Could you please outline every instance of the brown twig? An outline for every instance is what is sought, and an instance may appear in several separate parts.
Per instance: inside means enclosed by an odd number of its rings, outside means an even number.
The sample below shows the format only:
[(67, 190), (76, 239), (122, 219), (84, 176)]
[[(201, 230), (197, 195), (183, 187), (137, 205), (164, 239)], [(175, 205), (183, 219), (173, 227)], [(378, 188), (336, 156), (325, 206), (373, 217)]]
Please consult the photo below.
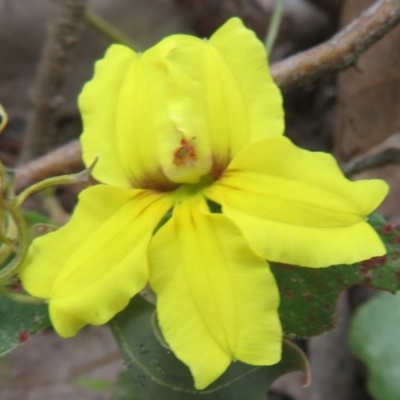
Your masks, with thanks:
[(389, 164), (393, 164), (400, 165), (400, 149), (394, 148), (390, 148), (378, 153), (363, 158), (358, 160), (352, 161), (342, 166), (342, 170), (346, 176), (350, 177), (362, 172), (376, 168), (380, 168)]
[(69, 70), (74, 50), (79, 39), (80, 32), (84, 24), (86, 4), (88, 0), (66, 0), (58, 3), (59, 10), (58, 15), (50, 28), (42, 53), (34, 88), (34, 100), (33, 109), (29, 117), (26, 138), (21, 155), (21, 161), (26, 162), (45, 153), (51, 149), (55, 142), (57, 113), (64, 100), (60, 93)]
[[(75, 140), (57, 149), (44, 156), (37, 159), (20, 167), (16, 171), (16, 192), (18, 193), (34, 183), (52, 176), (77, 172), (83, 169), (84, 167), (81, 157), (81, 148), (78, 140)], [(394, 148), (390, 148), (378, 153), (361, 159), (348, 162), (342, 166), (342, 170), (348, 178), (362, 172), (392, 164), (400, 165), (400, 149)]]
[(348, 25), (331, 39), (326, 42), (311, 49), (290, 57), (272, 66), (272, 73), (276, 81), (282, 90), (287, 90), (316, 79), (331, 72), (347, 68), (355, 64), (359, 56), (398, 24), (400, 20), (400, 0), (380, 0), (375, 3), (369, 8), (357, 19)]
[(77, 172), (84, 168), (81, 155), (81, 148), (78, 140), (75, 140), (43, 156), (16, 169), (16, 183), (15, 190), (18, 193), (35, 183), (47, 178), (54, 176)]
[[(400, 0), (380, 0), (369, 8), (358, 18), (331, 39), (323, 44), (273, 65), (272, 72), (281, 89), (287, 89), (314, 79), (338, 69), (343, 69), (353, 64), (359, 55), (393, 28), (400, 21)], [(17, 169), (17, 191), (24, 189), (31, 184), (54, 175), (70, 172), (76, 172), (83, 167), (80, 158), (80, 148), (79, 143), (75, 141)], [(347, 175), (355, 173), (351, 172)]]

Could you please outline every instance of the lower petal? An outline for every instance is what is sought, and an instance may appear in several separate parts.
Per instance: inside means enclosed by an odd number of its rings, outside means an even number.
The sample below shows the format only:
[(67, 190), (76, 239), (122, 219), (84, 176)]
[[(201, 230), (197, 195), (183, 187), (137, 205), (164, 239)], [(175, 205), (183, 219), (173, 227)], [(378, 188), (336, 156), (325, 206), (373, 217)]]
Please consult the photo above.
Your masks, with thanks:
[(270, 365), (278, 362), (280, 358), (282, 334), (278, 313), (279, 295), (275, 281), (266, 262), (251, 251), (237, 227), (223, 215), (207, 212), (204, 199), (198, 198), (181, 202), (175, 206), (172, 218), (157, 233), (150, 244), (150, 284), (158, 295), (157, 308), (160, 325), (165, 339), (179, 359), (189, 366), (194, 377), (196, 389), (203, 389), (217, 379), (226, 369), (232, 360), (237, 360), (254, 365)]
[(383, 180), (362, 180), (353, 182), (344, 177), (333, 157), (325, 153), (307, 151), (297, 147), (286, 138), (278, 136), (266, 139), (249, 145), (238, 154), (218, 181), (210, 187), (206, 195), (219, 204), (232, 207), (243, 212), (265, 219), (294, 225), (314, 227), (338, 227), (349, 226), (362, 220), (379, 206), (388, 192), (388, 186)]
[(384, 254), (386, 250), (379, 237), (366, 221), (368, 215), (381, 203), (388, 191), (388, 185), (382, 180), (365, 180), (353, 182), (344, 177), (337, 164), (331, 155), (311, 152), (298, 148), (284, 137), (272, 137), (247, 146), (235, 157), (221, 178), (208, 188), (205, 195), (222, 206), (223, 213), (238, 225), (257, 254), (269, 260), (309, 267), (321, 267), (344, 263), (353, 263)]
[(99, 325), (105, 323), (126, 306), (131, 298), (144, 287), (148, 280), (147, 257), (147, 249), (153, 230), (172, 204), (170, 198), (150, 191), (138, 190), (129, 190), (107, 186), (99, 185), (82, 191), (77, 207), (70, 222), (57, 231), (36, 239), (31, 248), (27, 259), (20, 272), (22, 282), (27, 291), (36, 296), (49, 299), (50, 313), (54, 327), (61, 336), (68, 337), (75, 335), (78, 330), (87, 324)]
[(347, 227), (320, 228), (292, 225), (274, 221), (269, 221), (249, 215), (228, 207), (224, 207), (224, 214), (232, 219), (240, 228), (256, 252), (270, 261), (279, 262), (308, 267), (326, 267), (336, 264), (350, 264), (385, 254), (386, 249), (375, 230), (367, 222), (363, 221)]

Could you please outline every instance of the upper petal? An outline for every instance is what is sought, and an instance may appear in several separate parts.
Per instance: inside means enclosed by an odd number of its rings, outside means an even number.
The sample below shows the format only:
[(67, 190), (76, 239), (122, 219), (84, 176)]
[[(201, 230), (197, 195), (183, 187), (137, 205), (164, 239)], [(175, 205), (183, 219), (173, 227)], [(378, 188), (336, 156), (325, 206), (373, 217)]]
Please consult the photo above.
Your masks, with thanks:
[(82, 115), (84, 130), (81, 139), (84, 163), (89, 167), (98, 156), (100, 159), (93, 173), (98, 180), (109, 184), (129, 188), (131, 184), (128, 174), (121, 162), (118, 148), (116, 142), (115, 121), (118, 104), (117, 100), (126, 70), (130, 64), (136, 61), (137, 55), (126, 46), (114, 45), (108, 50), (104, 59), (96, 63), (94, 79), (86, 84), (79, 98), (79, 107)]
[[(166, 84), (168, 115), (173, 126), (167, 138), (163, 136), (159, 149), (164, 172), (172, 181), (195, 183), (195, 179), (187, 180), (197, 169), (197, 179), (209, 171), (212, 161), (214, 173), (219, 174), (240, 150), (250, 142), (271, 136), (283, 134), (284, 123), (282, 97), (269, 72), (264, 45), (258, 40), (253, 32), (245, 28), (239, 19), (233, 18), (217, 31), (208, 41), (181, 35), (169, 36), (147, 53), (164, 66), (157, 80)], [(187, 168), (176, 163), (177, 159), (171, 155), (182, 149), (182, 142), (190, 146), (195, 154)]]
[(208, 115), (212, 141), (213, 151), (223, 162), (229, 161), (246, 145), (250, 142), (271, 136), (282, 135), (284, 130), (284, 114), (280, 90), (274, 82), (269, 71), (267, 56), (264, 45), (256, 37), (253, 31), (245, 28), (241, 20), (237, 18), (232, 18), (219, 29), (210, 39), (205, 59), (207, 84), (209, 89), (207, 95)]
[(196, 183), (213, 168), (215, 173), (220, 173), (241, 148), (250, 142), (271, 135), (280, 135), (283, 131), (283, 115), (282, 100), (279, 90), (273, 82), (267, 64), (267, 59), (263, 45), (256, 38), (253, 32), (246, 29), (238, 18), (233, 18), (213, 35), (209, 41), (184, 35), (175, 35), (167, 38), (143, 54), (137, 54), (122, 45), (111, 46), (104, 59), (98, 62), (93, 80), (86, 84), (79, 100), (84, 126), (82, 138), (84, 160), (89, 166), (98, 155), (99, 161), (94, 171), (94, 177), (103, 182), (124, 187), (134, 186), (143, 188), (172, 189), (175, 183)]
[(159, 112), (163, 119), (162, 127), (155, 134), (157, 138), (156, 148), (162, 169), (166, 176), (172, 181), (178, 183), (197, 183), (201, 177), (210, 171), (212, 164), (212, 157), (209, 136), (207, 132), (207, 121), (204, 114), (205, 97), (203, 59), (205, 44), (203, 40), (194, 37), (183, 35), (173, 35), (163, 40), (144, 54), (143, 59), (147, 62), (149, 75), (152, 81), (157, 82), (158, 94), (154, 94), (161, 98), (162, 106)]
[(94, 78), (86, 84), (79, 98), (79, 105), (83, 120), (84, 130), (81, 137), (83, 156), (86, 165), (91, 165), (97, 156), (99, 160), (93, 172), (94, 177), (104, 183), (122, 187), (154, 188), (161, 189), (171, 187), (171, 183), (161, 169), (157, 151), (157, 132), (165, 130), (167, 125), (166, 102), (163, 82), (153, 78), (151, 67), (142, 56), (121, 45), (114, 45), (109, 48), (104, 58), (96, 63)]
[(352, 182), (344, 177), (332, 156), (322, 153), (313, 153), (296, 147), (284, 136), (266, 139), (243, 150), (230, 165), (226, 172), (217, 183), (212, 186), (207, 193), (209, 197), (223, 206), (223, 212), (238, 224), (256, 251), (270, 260), (291, 263), (306, 266), (326, 266), (345, 262), (350, 263), (385, 253), (383, 244), (368, 224), (364, 222), (366, 218), (381, 202), (387, 193), (388, 187), (383, 181), (373, 180)]
[(49, 299), (51, 319), (55, 328), (60, 335), (66, 337), (72, 336), (87, 323), (97, 325), (104, 324), (127, 305), (131, 297), (144, 287), (148, 279), (147, 260), (146, 256), (148, 244), (154, 228), (172, 205), (169, 198), (153, 192), (140, 190), (129, 190), (101, 185), (83, 190), (71, 221), (57, 231), (36, 239), (32, 245), (27, 259), (20, 271), (20, 276), (25, 289), (34, 296)]
[(266, 262), (251, 251), (237, 227), (222, 214), (212, 214), (205, 209), (204, 199), (196, 198), (184, 200), (175, 206), (172, 218), (157, 232), (150, 245), (150, 284), (158, 295), (157, 306), (158, 316), (163, 335), (177, 357), (189, 366), (195, 379), (196, 388), (203, 389), (219, 377), (233, 360), (238, 360), (254, 365), (270, 365), (279, 361), (281, 349), (281, 328), (277, 311), (279, 300), (277, 286)]

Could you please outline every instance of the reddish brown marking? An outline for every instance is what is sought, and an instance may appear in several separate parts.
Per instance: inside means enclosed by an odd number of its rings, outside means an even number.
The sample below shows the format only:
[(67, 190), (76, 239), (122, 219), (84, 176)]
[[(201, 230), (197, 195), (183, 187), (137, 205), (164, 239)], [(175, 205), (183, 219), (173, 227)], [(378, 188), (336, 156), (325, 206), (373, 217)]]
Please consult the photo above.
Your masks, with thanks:
[(360, 262), (359, 269), (361, 273), (364, 277), (365, 282), (369, 282), (371, 279), (371, 270), (373, 267), (373, 265), (372, 260), (368, 260), (361, 263)]
[(374, 260), (374, 266), (380, 266), (384, 265), (387, 261), (387, 257), (388, 256), (384, 255), (380, 257), (375, 257)]
[(185, 139), (181, 139), (180, 144), (180, 146), (174, 151), (173, 156), (173, 162), (176, 166), (180, 166), (195, 161), (197, 156), (195, 148), (193, 144)]
[(22, 343), (27, 341), (29, 337), (29, 332), (25, 331), (24, 331), (20, 333), (18, 339), (19, 339), (19, 343)]
[(374, 257), (361, 263), (360, 264), (360, 269), (363, 274), (363, 271), (368, 270), (372, 268), (384, 265), (386, 263), (387, 259), (386, 255), (378, 257)]
[(382, 256), (380, 257), (374, 257), (361, 263), (360, 262), (359, 268), (360, 272), (364, 275), (365, 282), (367, 283), (371, 281), (372, 277), (372, 270), (377, 267), (381, 266), (385, 264), (387, 260), (387, 256)]
[(385, 225), (382, 229), (382, 233), (389, 233), (393, 232), (395, 228), (394, 227), (393, 225), (389, 224)]
[(23, 290), (22, 284), (19, 282), (17, 282), (11, 285), (10, 286), (11, 289), (18, 292), (22, 292)]

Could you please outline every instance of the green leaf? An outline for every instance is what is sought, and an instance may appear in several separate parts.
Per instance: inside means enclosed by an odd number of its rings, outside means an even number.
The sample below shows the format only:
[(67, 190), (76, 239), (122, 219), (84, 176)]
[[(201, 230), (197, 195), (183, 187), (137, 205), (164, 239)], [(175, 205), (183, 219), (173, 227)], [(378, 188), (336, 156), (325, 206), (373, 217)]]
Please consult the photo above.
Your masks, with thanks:
[(132, 385), (141, 392), (142, 400), (166, 399), (171, 400), (182, 400), (200, 397), (209, 400), (218, 400), (222, 399), (237, 400), (249, 399), (254, 400), (265, 400), (267, 390), (275, 379), (289, 372), (300, 370), (308, 373), (308, 365), (304, 355), (295, 345), (289, 342), (284, 342), (282, 362), (272, 367), (256, 367), (237, 362), (233, 363), (228, 369), (226, 373), (205, 390), (198, 391), (193, 388), (193, 381), (189, 369), (175, 357), (169, 349), (162, 345), (154, 333), (154, 306), (137, 295), (125, 310), (116, 316), (110, 325), (129, 368), (128, 372)]
[(0, 355), (1, 355), (13, 349), (26, 340), (32, 335), (51, 325), (48, 315), (48, 310), (46, 305), (36, 305), (22, 304), (11, 300), (0, 295)]
[(350, 337), (350, 344), (352, 349), (356, 356), (362, 360), (368, 368), (369, 372), (368, 388), (370, 392), (376, 400), (396, 400), (400, 399), (400, 348), (399, 344), (400, 330), (400, 293), (394, 295), (387, 293), (382, 293), (377, 296), (362, 306), (356, 314), (352, 322)]
[(335, 266), (321, 269), (296, 267), (277, 264), (271, 266), (279, 287), (281, 299), (279, 311), (284, 330), (286, 336), (291, 338), (298, 337), (308, 337), (320, 334), (334, 328), (336, 303), (339, 293), (350, 286), (365, 284), (376, 288), (394, 292), (400, 289), (400, 230), (387, 225), (384, 219), (378, 215), (371, 215), (370, 222), (379, 233), (387, 248), (388, 254), (383, 257), (377, 257), (359, 264)]

